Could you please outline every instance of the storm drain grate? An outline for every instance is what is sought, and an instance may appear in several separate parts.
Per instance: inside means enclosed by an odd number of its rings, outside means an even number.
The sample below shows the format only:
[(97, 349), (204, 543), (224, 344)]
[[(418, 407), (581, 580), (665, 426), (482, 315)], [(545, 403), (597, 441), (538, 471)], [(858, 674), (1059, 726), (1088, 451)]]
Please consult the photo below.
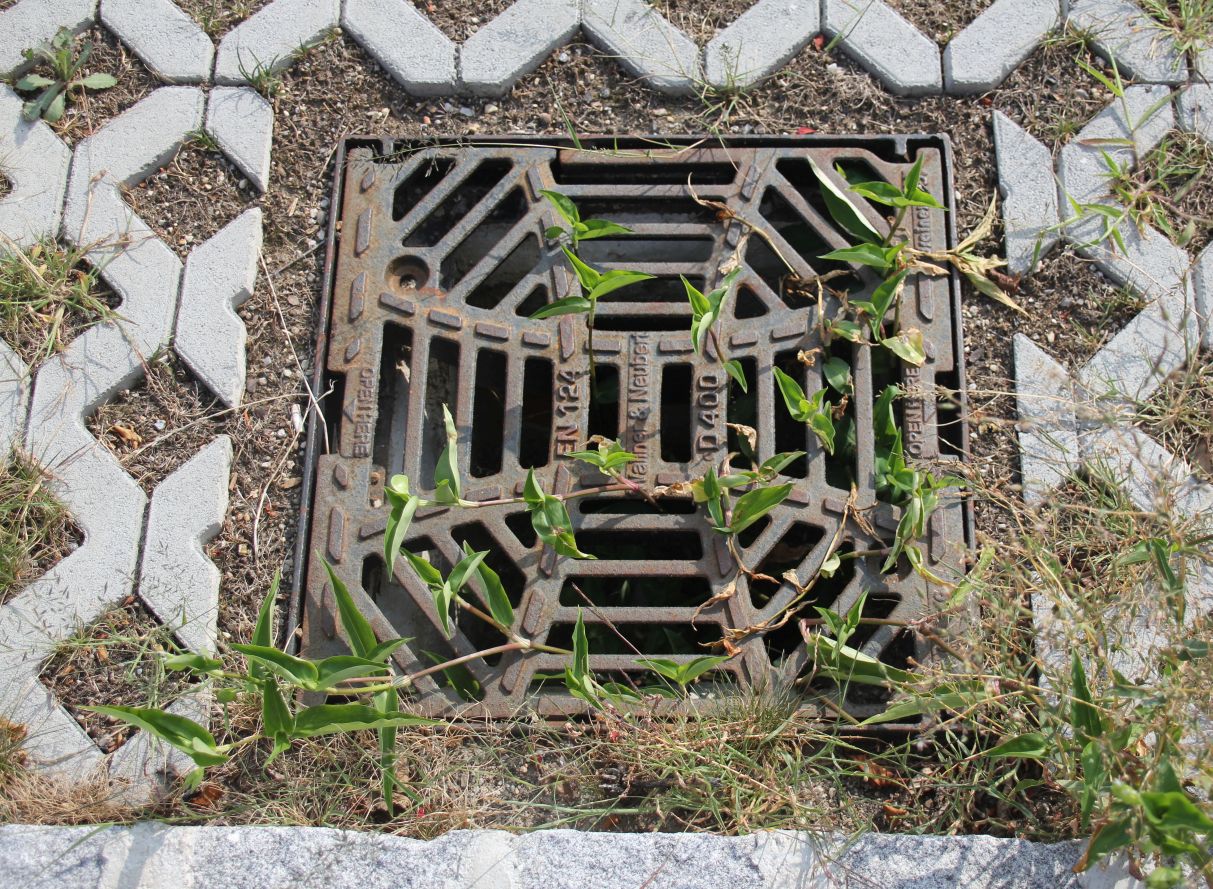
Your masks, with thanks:
[[(699, 476), (740, 447), (732, 423), (758, 431), (757, 459), (797, 449), (807, 454), (781, 472), (795, 485), (790, 498), (741, 537), (746, 565), (775, 580), (738, 578), (734, 594), (702, 609), (736, 577), (736, 562), (690, 498), (584, 497), (568, 502), (579, 546), (597, 561), (558, 558), (536, 539), (523, 506), (422, 510), (405, 545), (447, 572), (465, 545), (485, 551), (511, 597), (523, 635), (567, 647), (579, 609), (587, 625), (594, 670), (605, 679), (638, 679), (637, 654), (685, 660), (710, 652), (729, 628), (753, 627), (782, 613), (797, 593), (782, 577), (791, 570), (802, 585), (815, 575), (837, 533), (844, 553), (876, 551), (890, 542), (899, 516), (874, 495), (872, 404), (887, 383), (904, 385), (899, 417), (909, 456), (924, 460), (961, 456), (966, 433), (956, 399), (964, 391), (955, 282), (912, 275), (903, 300), (903, 318), (923, 330), (928, 361), (918, 369), (874, 360), (871, 349), (836, 340), (812, 367), (796, 356), (821, 347), (815, 294), (796, 284), (835, 270), (830, 286), (864, 299), (881, 280), (870, 269), (817, 259), (849, 242), (833, 225), (808, 161), (898, 183), (914, 160), (923, 156), (922, 186), (950, 205), (949, 147), (934, 137), (815, 138), (702, 143), (581, 142), (347, 142), (339, 175), (340, 232), (329, 250), (329, 325), (322, 390), (330, 387), (329, 452), (315, 461), (310, 542), (351, 589), (381, 638), (409, 637), (396, 659), (409, 672), (501, 642), (481, 622), (463, 619), (447, 640), (428, 592), (401, 558), (391, 570), (382, 562), (385, 478), (404, 472), (423, 496), (445, 444), (441, 407), (448, 404), (459, 428), (459, 461), (467, 500), (493, 500), (518, 494), (530, 468), (546, 490), (565, 493), (604, 482), (594, 469), (561, 457), (596, 434), (616, 438), (640, 458), (625, 471), (648, 490)], [(563, 689), (561, 656), (511, 653), (472, 664), (463, 697), (438, 674), (418, 681), (415, 710), (433, 715), (506, 716), (528, 707), (553, 717), (584, 709)], [(539, 190), (558, 190), (574, 200), (583, 214), (623, 223), (635, 234), (582, 242), (581, 257), (600, 269), (627, 267), (657, 276), (600, 301), (594, 335), (596, 398), (591, 404), (585, 324), (580, 315), (529, 321), (537, 307), (578, 292), (561, 253), (543, 234), (560, 220)], [(867, 590), (867, 616), (908, 621), (939, 610), (949, 592), (926, 583), (906, 565), (882, 575), (882, 556), (858, 556), (816, 584), (806, 604), (845, 610)], [(776, 387), (773, 368), (786, 370), (810, 394), (824, 385), (820, 367), (832, 353), (853, 367), (855, 391), (847, 409), (858, 433), (852, 461), (828, 456), (805, 425), (791, 420)], [(744, 687), (780, 688), (805, 675), (809, 665), (796, 619), (774, 631), (744, 638), (719, 678)], [(715, 356), (697, 357), (689, 335), (691, 313), (679, 274), (707, 292), (741, 243), (743, 270), (719, 334), (748, 377), (748, 394), (725, 373)], [(940, 574), (962, 570), (969, 531), (966, 507), (953, 498), (932, 517), (924, 547), (928, 567)], [(312, 557), (306, 578), (303, 646), (318, 654), (340, 648), (332, 597), (320, 559)], [(897, 667), (932, 656), (920, 637), (895, 625), (865, 625), (851, 643)], [(947, 213), (918, 208), (905, 227), (919, 249), (940, 249), (952, 243)], [(773, 244), (692, 200), (688, 178), (701, 198), (723, 203), (770, 234)], [(857, 716), (881, 709), (880, 694), (857, 688), (842, 701)], [(865, 521), (841, 524), (852, 484)], [(790, 276), (774, 248), (796, 268)]]

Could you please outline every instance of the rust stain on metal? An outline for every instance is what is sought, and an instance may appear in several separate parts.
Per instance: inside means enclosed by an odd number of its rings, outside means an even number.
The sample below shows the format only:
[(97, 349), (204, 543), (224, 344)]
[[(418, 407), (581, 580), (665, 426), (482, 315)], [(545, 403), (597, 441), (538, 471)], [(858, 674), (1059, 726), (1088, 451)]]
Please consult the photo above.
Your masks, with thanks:
[[(738, 575), (735, 561), (688, 497), (664, 497), (656, 505), (622, 493), (568, 501), (578, 541), (597, 561), (560, 559), (537, 543), (521, 504), (418, 511), (405, 545), (447, 571), (467, 544), (489, 555), (515, 603), (520, 633), (563, 647), (580, 609), (592, 637), (592, 668), (613, 680), (640, 679), (635, 652), (684, 660), (711, 651), (726, 628), (752, 626), (780, 614), (797, 595), (784, 571), (804, 582), (815, 576), (836, 534), (851, 551), (880, 550), (899, 518), (873, 491), (871, 402), (889, 382), (905, 387), (901, 417), (908, 454), (923, 460), (963, 456), (964, 417), (934, 398), (940, 387), (964, 393), (955, 281), (913, 279), (902, 314), (923, 332), (930, 360), (920, 369), (895, 370), (876, 361), (865, 347), (834, 343), (831, 353), (851, 360), (854, 376), (855, 465), (830, 458), (803, 425), (788, 422), (771, 368), (799, 373), (808, 393), (824, 387), (820, 361), (807, 367), (796, 354), (821, 349), (816, 300), (788, 283), (841, 269), (829, 285), (863, 300), (880, 281), (871, 269), (821, 261), (820, 255), (850, 243), (828, 218), (807, 158), (897, 182), (918, 156), (924, 159), (922, 186), (950, 204), (950, 151), (940, 138), (749, 139), (656, 152), (643, 143), (587, 141), (582, 149), (534, 144), (349, 142), (339, 217), (348, 223), (330, 248), (331, 339), (342, 346), (328, 351), (333, 453), (320, 458), (310, 539), (323, 542), (339, 577), (369, 605), (372, 624), (412, 640), (395, 655), (403, 671), (430, 665), (426, 652), (460, 657), (501, 641), (464, 616), (446, 640), (426, 589), (405, 564), (383, 565), (383, 484), (400, 472), (424, 495), (444, 443), (441, 404), (448, 404), (460, 427), (460, 467), (469, 495), (496, 501), (533, 469), (545, 490), (573, 492), (603, 484), (602, 476), (563, 457), (596, 433), (619, 438), (637, 457), (626, 476), (645, 488), (697, 477), (739, 448), (731, 423), (757, 430), (757, 459), (797, 449), (807, 456), (785, 470), (794, 495), (740, 539), (740, 555), (756, 576)], [(621, 222), (635, 234), (582, 242), (582, 257), (596, 267), (647, 270), (657, 278), (601, 299), (594, 336), (597, 400), (592, 405), (584, 318), (528, 319), (536, 307), (578, 292), (558, 247), (544, 239), (545, 229), (560, 222), (538, 188), (561, 190), (592, 216)], [(545, 676), (564, 669), (560, 656), (510, 652), (491, 663), (469, 662), (481, 698), (464, 702), (435, 675), (419, 681), (411, 709), (432, 715), (508, 716), (526, 705), (551, 718), (581, 712), (583, 706)], [(848, 559), (834, 578), (818, 580), (811, 604), (845, 609), (865, 589), (875, 616), (911, 620), (939, 607), (938, 595), (910, 570), (880, 574), (881, 556)], [(696, 356), (689, 339), (690, 313), (679, 275), (709, 291), (732, 260), (742, 271), (717, 333), (751, 380), (748, 394), (732, 383), (714, 355)], [(748, 638), (720, 675), (744, 687), (787, 685), (807, 672), (805, 649), (793, 620), (784, 630)], [(313, 557), (306, 568), (305, 648), (318, 654), (341, 650), (322, 564)], [(939, 573), (962, 570), (968, 532), (967, 509), (958, 502), (936, 513), (929, 533), (928, 566)], [(921, 638), (886, 627), (855, 642), (863, 651), (898, 666), (933, 656)], [(688, 176), (702, 198), (720, 202), (768, 234), (796, 271), (791, 276), (768, 245), (689, 198)], [(953, 238), (944, 212), (912, 213), (907, 231), (919, 247), (941, 247)], [(840, 529), (852, 483), (865, 519)], [(849, 696), (841, 703), (859, 717), (883, 707), (875, 700)], [(839, 294), (826, 294), (827, 312), (837, 309)]]

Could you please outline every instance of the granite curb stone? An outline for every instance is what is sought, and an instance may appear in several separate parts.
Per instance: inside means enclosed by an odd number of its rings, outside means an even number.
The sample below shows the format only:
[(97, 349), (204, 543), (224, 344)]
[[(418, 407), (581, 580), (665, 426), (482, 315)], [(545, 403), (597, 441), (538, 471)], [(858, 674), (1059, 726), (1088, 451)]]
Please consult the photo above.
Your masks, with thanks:
[(508, 92), (515, 82), (536, 69), (549, 54), (562, 45), (578, 31), (581, 18), (579, 0), (518, 0), (481, 28), (459, 47), (459, 69), (461, 82), (470, 93), (480, 96), (501, 96)]
[(407, 0), (346, 0), (341, 16), (342, 27), (409, 92), (418, 95), (444, 95), (455, 92), (457, 80), (455, 43)]
[(864, 68), (876, 77), (893, 93), (901, 95), (920, 95), (941, 93), (943, 86), (940, 50), (937, 44), (881, 0), (823, 0), (823, 29), (832, 36), (841, 35), (841, 48)]
[(150, 71), (162, 80), (174, 83), (194, 83), (207, 81), (210, 77), (215, 48), (210, 39), (192, 18), (169, 0), (101, 0), (100, 14), (103, 24), (117, 35), (144, 63)]
[(142, 822), (127, 828), (0, 826), (0, 866), (26, 889), (81, 889), (100, 886), (139, 889), (187, 884), (217, 889), (390, 889), (637, 889), (720, 889), (856, 889), (873, 886), (920, 889), (962, 886), (971, 889), (1125, 889), (1139, 885), (1117, 867), (1072, 874), (1071, 869), (1081, 854), (1082, 843), (1041, 844), (980, 836), (938, 837), (868, 834), (852, 842), (837, 835), (769, 832), (729, 838), (704, 834), (617, 834), (551, 830), (515, 835), (498, 831), (455, 831), (429, 841), (387, 835), (318, 828), (240, 827), (171, 827)]
[(746, 88), (754, 85), (780, 68), (804, 47), (820, 31), (820, 9), (818, 0), (760, 0), (712, 38), (706, 47), (704, 69), (707, 82), (715, 88)]
[(1061, 19), (1060, 0), (997, 0), (947, 43), (942, 52), (944, 87), (949, 94), (960, 95), (982, 93), (998, 85), (1056, 28)]

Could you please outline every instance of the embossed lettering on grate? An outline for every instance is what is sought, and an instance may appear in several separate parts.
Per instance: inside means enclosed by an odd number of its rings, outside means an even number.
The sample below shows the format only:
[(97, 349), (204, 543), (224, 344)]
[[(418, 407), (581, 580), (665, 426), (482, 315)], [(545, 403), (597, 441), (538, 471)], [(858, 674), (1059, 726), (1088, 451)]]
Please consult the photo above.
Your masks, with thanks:
[[(807, 453), (782, 473), (796, 485), (790, 499), (741, 536), (746, 565), (775, 581), (738, 579), (735, 594), (704, 608), (736, 575), (735, 563), (704, 513), (687, 498), (583, 497), (568, 503), (579, 546), (597, 561), (558, 558), (538, 542), (521, 505), (421, 511), (405, 545), (447, 572), (466, 544), (489, 555), (514, 603), (521, 634), (567, 648), (579, 608), (587, 625), (593, 670), (604, 680), (644, 682), (637, 654), (684, 660), (716, 651), (726, 628), (754, 627), (783, 613), (797, 593), (782, 577), (790, 570), (802, 585), (816, 574), (839, 527), (852, 484), (865, 522), (846, 521), (840, 551), (865, 553), (889, 545), (899, 514), (874, 496), (871, 418), (874, 394), (893, 381), (906, 387), (899, 411), (908, 453), (918, 460), (958, 459), (964, 447), (960, 334), (954, 281), (912, 276), (903, 299), (902, 320), (923, 330), (928, 358), (922, 369), (882, 370), (868, 348), (835, 341), (811, 367), (796, 356), (821, 348), (815, 290), (790, 285), (839, 269), (829, 285), (864, 299), (880, 281), (870, 270), (817, 259), (849, 242), (831, 221), (808, 162), (897, 183), (917, 156), (925, 157), (922, 183), (946, 205), (952, 196), (947, 141), (927, 136), (687, 143), (667, 148), (627, 142), (410, 144), (350, 141), (340, 183), (340, 233), (329, 250), (331, 297), (325, 387), (332, 386), (328, 453), (316, 460), (310, 547), (333, 563), (382, 638), (409, 637), (396, 659), (405, 672), (500, 643), (493, 630), (464, 614), (447, 640), (429, 594), (403, 559), (383, 564), (384, 478), (404, 472), (423, 496), (444, 445), (441, 405), (449, 405), (459, 428), (459, 461), (467, 500), (488, 500), (517, 495), (530, 467), (548, 491), (569, 492), (606, 481), (584, 465), (561, 457), (597, 434), (620, 440), (640, 458), (626, 468), (630, 478), (648, 488), (700, 476), (740, 447), (729, 423), (757, 429), (759, 458), (797, 449)], [(418, 681), (413, 709), (433, 715), (505, 716), (531, 708), (550, 718), (584, 710), (556, 678), (565, 664), (559, 655), (511, 653), (467, 664), (477, 700), (468, 702), (439, 674)], [(581, 256), (597, 268), (631, 268), (658, 276), (602, 299), (594, 332), (597, 399), (591, 403), (584, 317), (528, 320), (537, 307), (578, 292), (558, 247), (545, 241), (544, 230), (560, 221), (538, 191), (553, 188), (573, 198), (583, 215), (626, 224), (635, 234), (582, 242)], [(940, 609), (948, 590), (928, 585), (906, 565), (881, 575), (882, 556), (860, 555), (817, 583), (797, 614), (816, 618), (815, 605), (844, 611), (867, 590), (867, 616), (906, 622)], [(855, 391), (847, 409), (858, 427), (856, 457), (851, 465), (827, 456), (805, 426), (790, 419), (775, 385), (775, 366), (799, 379), (808, 394), (824, 385), (819, 367), (830, 353), (852, 363)], [(734, 688), (786, 689), (811, 670), (797, 619), (739, 641), (740, 653), (696, 689), (704, 701)], [(739, 245), (743, 271), (718, 333), (748, 375), (748, 395), (727, 377), (715, 355), (696, 357), (689, 336), (690, 310), (679, 274), (708, 292)], [(943, 575), (963, 570), (968, 524), (966, 508), (953, 497), (932, 518), (924, 548), (929, 568)], [(304, 647), (320, 654), (341, 647), (323, 567), (312, 557), (306, 583)], [(851, 643), (892, 665), (903, 667), (934, 656), (922, 639), (903, 626), (867, 624)], [(919, 248), (943, 248), (952, 239), (947, 213), (920, 209), (906, 220), (907, 233)], [(791, 277), (768, 242), (691, 199), (688, 178), (701, 198), (721, 202), (763, 229), (797, 272)], [(859, 717), (883, 708), (879, 689), (824, 690)]]

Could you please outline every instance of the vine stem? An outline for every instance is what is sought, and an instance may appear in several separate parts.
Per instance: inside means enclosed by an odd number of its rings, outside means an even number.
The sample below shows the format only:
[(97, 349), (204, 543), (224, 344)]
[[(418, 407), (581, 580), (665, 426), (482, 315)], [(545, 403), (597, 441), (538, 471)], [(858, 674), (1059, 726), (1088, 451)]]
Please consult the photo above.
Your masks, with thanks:
[[(634, 483), (620, 479), (620, 483), (589, 488), (564, 494), (550, 494), (563, 502), (581, 497), (624, 491), (634, 491), (639, 494), (644, 492)], [(460, 500), (457, 505), (463, 508), (479, 508), (524, 503), (526, 498), (518, 497), (479, 501), (470, 501)]]

